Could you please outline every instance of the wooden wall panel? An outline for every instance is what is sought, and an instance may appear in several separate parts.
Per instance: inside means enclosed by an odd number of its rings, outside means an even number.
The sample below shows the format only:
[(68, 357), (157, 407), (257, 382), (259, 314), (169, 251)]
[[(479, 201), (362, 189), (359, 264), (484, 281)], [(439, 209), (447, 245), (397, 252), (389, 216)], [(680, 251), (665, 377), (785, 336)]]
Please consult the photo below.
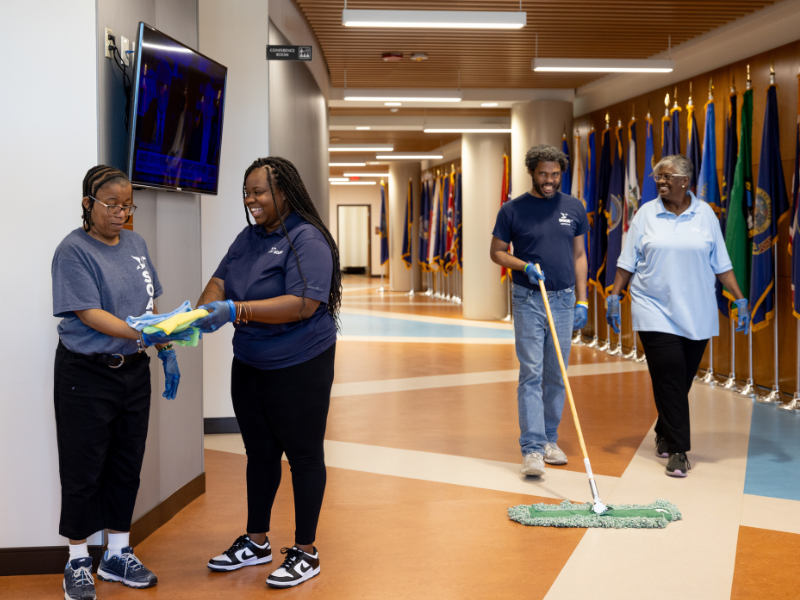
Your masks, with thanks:
[[(597, 157), (601, 155), (599, 144), (607, 112), (613, 127), (620, 118), (626, 126), (632, 115), (637, 117), (637, 155), (640, 177), (644, 174), (645, 133), (644, 118), (649, 110), (654, 122), (654, 144), (656, 160), (660, 158), (661, 138), (661, 118), (664, 113), (664, 96), (669, 93), (671, 107), (676, 86), (681, 113), (681, 149), (685, 154), (688, 129), (686, 106), (691, 85), (698, 129), (702, 138), (705, 124), (705, 104), (708, 98), (709, 79), (713, 79), (716, 117), (718, 177), (721, 183), (725, 127), (729, 109), (728, 102), (730, 87), (734, 85), (739, 96), (738, 107), (741, 112), (741, 94), (745, 91), (747, 67), (749, 63), (754, 94), (752, 146), (754, 180), (758, 174), (767, 88), (769, 84), (770, 64), (774, 65), (778, 94), (781, 159), (790, 200), (795, 152), (795, 133), (798, 120), (798, 73), (800, 69), (800, 40), (775, 49), (700, 75), (589, 114), (575, 120), (575, 127), (580, 131), (584, 145), (590, 126), (594, 126), (598, 133)], [(796, 389), (797, 325), (791, 311), (791, 263), (787, 248), (789, 237), (789, 217), (780, 222), (778, 246), (778, 307), (779, 377), (781, 391), (791, 393)], [(771, 388), (774, 383), (774, 328), (773, 324), (753, 334), (753, 378), (757, 384)], [(720, 316), (720, 336), (714, 339), (714, 372), (726, 377), (731, 370), (729, 323), (727, 318)], [(736, 334), (736, 374), (739, 379), (746, 379), (748, 372), (747, 337)], [(625, 328), (622, 341), (628, 347), (632, 339), (629, 332), (630, 318), (624, 312)], [(604, 308), (600, 306), (600, 333), (605, 334)], [(707, 368), (709, 351), (700, 368)], [(737, 136), (740, 129), (740, 119), (737, 114)]]

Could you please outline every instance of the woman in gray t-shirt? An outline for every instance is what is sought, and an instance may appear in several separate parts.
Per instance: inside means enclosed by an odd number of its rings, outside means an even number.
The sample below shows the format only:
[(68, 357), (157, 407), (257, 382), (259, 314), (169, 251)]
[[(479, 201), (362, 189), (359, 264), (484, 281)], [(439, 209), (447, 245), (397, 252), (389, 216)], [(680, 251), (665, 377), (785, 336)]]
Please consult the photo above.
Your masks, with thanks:
[(162, 291), (142, 236), (122, 228), (134, 210), (131, 181), (120, 170), (102, 165), (89, 170), (83, 182), (83, 227), (70, 232), (57, 248), (52, 263), (53, 315), (61, 318), (55, 364), (54, 395), (61, 484), (61, 513), (59, 533), (70, 540), (70, 560), (65, 568), (64, 589), (67, 598), (94, 598), (94, 588), (86, 539), (97, 531), (109, 529), (109, 548), (97, 570), (99, 578), (138, 588), (154, 586), (157, 578), (137, 560), (129, 543), (129, 533), (147, 436), (151, 392), (149, 358), (143, 349), (156, 344), (168, 384), (164, 397), (174, 399), (180, 375), (175, 354), (168, 342), (187, 338), (189, 331), (171, 336), (141, 334), (126, 324), (125, 317), (155, 311), (154, 300)]

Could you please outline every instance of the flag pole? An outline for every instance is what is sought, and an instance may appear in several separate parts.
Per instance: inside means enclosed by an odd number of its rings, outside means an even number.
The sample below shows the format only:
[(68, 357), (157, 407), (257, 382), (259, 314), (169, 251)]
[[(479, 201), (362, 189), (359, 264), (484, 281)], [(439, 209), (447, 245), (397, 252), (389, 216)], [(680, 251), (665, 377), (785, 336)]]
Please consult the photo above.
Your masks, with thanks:
[(739, 388), (737, 384), (735, 369), (735, 327), (730, 305), (730, 302), (728, 312), (730, 324), (730, 334), (731, 344), (730, 357), (731, 355), (730, 364), (730, 369), (729, 378), (720, 387), (731, 392), (738, 392)]
[(796, 320), (796, 348), (797, 352), (796, 371), (796, 389), (793, 398), (790, 402), (778, 405), (778, 410), (790, 412), (800, 412), (800, 320)]
[(709, 367), (706, 372), (704, 376), (700, 377), (694, 377), (698, 382), (713, 387), (717, 386), (717, 382), (714, 376), (713, 367), (714, 354), (713, 353), (713, 335), (709, 341)]
[[(647, 362), (646, 355), (643, 353), (641, 356), (634, 359), (634, 362), (641, 363), (645, 363)], [(638, 354), (638, 346), (636, 346), (637, 338), (636, 332), (634, 330), (634, 342), (637, 354)]]
[(777, 251), (778, 247), (775, 243), (772, 248), (773, 252), (774, 274), (773, 292), (774, 328), (774, 384), (769, 394), (756, 398), (757, 402), (764, 404), (777, 404), (781, 402), (781, 393), (779, 387), (779, 378), (778, 331), (778, 256)]
[[(633, 339), (632, 348), (630, 352), (622, 355), (622, 359), (623, 358), (630, 360), (635, 360), (638, 358), (637, 339), (636, 332), (634, 331), (632, 325), (632, 333)], [(631, 300), (631, 310), (632, 308), (632, 298)], [(631, 315), (632, 318), (632, 312)]]
[(752, 344), (753, 330), (751, 325), (749, 329), (748, 338), (748, 378), (744, 387), (739, 390), (737, 394), (742, 396), (749, 397), (756, 400), (759, 396), (756, 390), (753, 379), (753, 349)]
[(597, 289), (593, 285), (593, 297), (594, 319), (594, 326), (593, 337), (592, 341), (585, 345), (588, 347), (595, 348), (598, 346), (598, 318), (599, 308), (597, 304)]
[(622, 312), (620, 309), (620, 331), (618, 335), (618, 339), (617, 343), (613, 348), (611, 341), (609, 332), (608, 348), (606, 351), (608, 355), (613, 356), (622, 355), (622, 344), (621, 344), (623, 321), (622, 320)]

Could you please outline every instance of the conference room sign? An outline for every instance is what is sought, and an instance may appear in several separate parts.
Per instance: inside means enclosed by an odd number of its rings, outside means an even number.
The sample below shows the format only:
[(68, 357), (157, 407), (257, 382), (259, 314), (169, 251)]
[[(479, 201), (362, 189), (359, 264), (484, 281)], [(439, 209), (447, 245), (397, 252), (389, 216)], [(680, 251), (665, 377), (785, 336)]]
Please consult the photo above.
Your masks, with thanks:
[(267, 45), (267, 60), (300, 61), (312, 61), (312, 46), (270, 45)]

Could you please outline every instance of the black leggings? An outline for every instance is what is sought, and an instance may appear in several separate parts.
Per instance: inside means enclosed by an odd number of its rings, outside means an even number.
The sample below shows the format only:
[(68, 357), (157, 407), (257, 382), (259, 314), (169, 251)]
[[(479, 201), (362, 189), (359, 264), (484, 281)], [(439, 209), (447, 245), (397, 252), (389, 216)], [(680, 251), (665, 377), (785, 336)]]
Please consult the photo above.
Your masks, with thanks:
[(248, 514), (247, 533), (269, 532), (271, 510), (281, 479), (281, 458), (285, 451), (292, 473), (296, 524), (295, 543), (304, 545), (314, 543), (326, 482), (323, 444), (334, 374), (335, 344), (321, 354), (301, 364), (275, 370), (262, 370), (247, 365), (234, 358), (232, 367), (231, 392), (233, 405), (245, 446), (248, 459), (247, 472)]
[(691, 449), (690, 432), (690, 415), (688, 395), (703, 356), (708, 340), (693, 340), (670, 333), (647, 331), (640, 331), (639, 334), (643, 344), (652, 383), (656, 407), (659, 414), (655, 429), (656, 434), (665, 439), (669, 453), (687, 452)]

